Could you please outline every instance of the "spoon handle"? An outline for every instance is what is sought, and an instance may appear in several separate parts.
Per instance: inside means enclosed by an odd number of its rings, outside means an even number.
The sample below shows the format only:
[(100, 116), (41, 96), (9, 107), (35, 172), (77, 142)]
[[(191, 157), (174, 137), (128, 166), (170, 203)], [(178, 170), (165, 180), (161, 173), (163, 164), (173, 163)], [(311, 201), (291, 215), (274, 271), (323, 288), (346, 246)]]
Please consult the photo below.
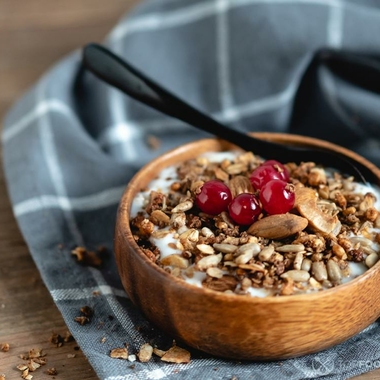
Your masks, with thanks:
[(109, 50), (97, 44), (89, 44), (83, 48), (83, 64), (90, 71), (105, 82), (119, 89), (133, 98), (167, 115), (171, 116), (202, 130), (208, 132), (234, 144), (248, 151), (252, 151), (256, 154), (263, 157), (270, 157), (281, 162), (293, 162), (312, 161), (327, 166), (331, 165), (345, 173), (354, 175), (363, 182), (370, 181), (379, 182), (379, 180), (369, 168), (357, 161), (336, 152), (331, 152), (327, 150), (307, 147), (291, 146), (259, 139), (229, 127), (220, 123), (186, 103), (150, 79)]
[[(273, 143), (267, 143), (266, 141), (253, 138), (247, 138), (243, 133), (228, 127), (220, 123), (186, 103), (150, 79), (133, 67), (108, 50), (97, 44), (89, 44), (83, 50), (83, 62), (87, 69), (88, 69), (101, 79), (111, 85), (119, 89), (133, 98), (167, 115), (174, 117), (202, 130), (211, 133), (240, 147), (246, 150), (253, 151), (258, 154), (263, 154), (267, 155), (273, 148)], [(278, 145), (280, 150), (283, 147)]]

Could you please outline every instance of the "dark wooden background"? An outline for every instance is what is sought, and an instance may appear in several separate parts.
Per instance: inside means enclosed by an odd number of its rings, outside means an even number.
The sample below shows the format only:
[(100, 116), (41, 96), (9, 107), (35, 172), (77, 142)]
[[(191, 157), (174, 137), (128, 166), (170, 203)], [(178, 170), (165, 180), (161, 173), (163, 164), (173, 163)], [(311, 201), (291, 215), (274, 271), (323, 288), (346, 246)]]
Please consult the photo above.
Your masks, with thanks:
[[(121, 16), (140, 0), (0, 0), (0, 120), (13, 102), (30, 86), (55, 62), (68, 53), (88, 42), (102, 40)], [(50, 367), (55, 367), (58, 372), (56, 379), (85, 380), (93, 380), (97, 377), (81, 351), (76, 349), (75, 341), (58, 348), (48, 341), (53, 331), (63, 335), (67, 328), (49, 293), (44, 285), (15, 222), (6, 191), (3, 173), (0, 170), (0, 343), (10, 343), (10, 352), (0, 352), (0, 374), (4, 373), (7, 379), (21, 379), (21, 372), (16, 369), (17, 365), (23, 362), (18, 355), (28, 352), (32, 348), (43, 348), (47, 355), (48, 364), (34, 373), (34, 379), (52, 379), (44, 371)], [(361, 380), (380, 379), (380, 370), (360, 376)], [(77, 355), (72, 359), (71, 354)]]

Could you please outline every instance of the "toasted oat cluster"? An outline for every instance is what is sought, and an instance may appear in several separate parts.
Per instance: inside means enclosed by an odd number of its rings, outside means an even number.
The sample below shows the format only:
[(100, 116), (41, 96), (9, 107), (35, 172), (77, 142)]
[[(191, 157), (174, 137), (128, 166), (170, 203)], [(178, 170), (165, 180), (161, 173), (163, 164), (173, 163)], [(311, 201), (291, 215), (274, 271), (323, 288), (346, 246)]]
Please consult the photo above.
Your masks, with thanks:
[[(312, 162), (301, 163), (271, 164), (278, 173), (274, 173), (274, 179), (262, 184), (257, 184), (266, 174), (262, 175), (266, 161), (248, 151), (214, 153), (183, 162), (162, 172), (155, 181), (135, 198), (131, 213), (131, 227), (136, 241), (148, 258), (171, 274), (197, 286), (202, 286), (216, 291), (243, 295), (248, 294), (259, 297), (308, 293), (330, 288), (353, 279), (375, 264), (379, 260), (380, 244), (380, 217), (376, 202), (377, 191), (331, 170), (321, 167)], [(207, 185), (211, 189), (206, 198), (204, 196)], [(243, 214), (247, 208), (252, 214)]]

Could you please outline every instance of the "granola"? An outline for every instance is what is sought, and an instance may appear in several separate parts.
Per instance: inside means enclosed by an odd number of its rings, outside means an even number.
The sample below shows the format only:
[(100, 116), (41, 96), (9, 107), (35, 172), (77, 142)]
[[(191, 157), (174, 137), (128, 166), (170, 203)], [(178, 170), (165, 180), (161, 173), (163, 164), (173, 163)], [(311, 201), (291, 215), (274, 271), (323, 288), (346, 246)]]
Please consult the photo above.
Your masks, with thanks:
[[(336, 171), (318, 166), (314, 162), (278, 164), (272, 164), (278, 172), (280, 179), (286, 178), (286, 190), (294, 200), (285, 212), (268, 212), (262, 206), (262, 198), (250, 179), (251, 173), (265, 164), (265, 160), (249, 152), (238, 151), (210, 153), (165, 169), (142, 191), (135, 197), (131, 211), (131, 228), (136, 241), (148, 258), (169, 273), (189, 283), (221, 292), (262, 297), (288, 295), (313, 292), (337, 286), (356, 277), (379, 262), (380, 242), (380, 221), (377, 189), (355, 182), (353, 177), (347, 177)], [(227, 186), (230, 191), (226, 198), (229, 205), (241, 194), (257, 195), (257, 214), (250, 224), (238, 224), (230, 208), (215, 214), (209, 212), (210, 203), (202, 210), (199, 196), (205, 184), (215, 180)], [(268, 209), (273, 210), (273, 203)]]

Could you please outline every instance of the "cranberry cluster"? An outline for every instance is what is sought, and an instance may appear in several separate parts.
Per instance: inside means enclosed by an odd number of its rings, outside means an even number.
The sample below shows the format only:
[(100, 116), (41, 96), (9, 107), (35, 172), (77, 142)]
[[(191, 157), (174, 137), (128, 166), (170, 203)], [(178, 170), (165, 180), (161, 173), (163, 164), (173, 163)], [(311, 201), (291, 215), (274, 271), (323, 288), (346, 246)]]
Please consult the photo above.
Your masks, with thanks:
[(288, 212), (293, 208), (295, 199), (294, 189), (289, 183), (289, 174), (286, 168), (279, 162), (275, 160), (268, 160), (254, 170), (249, 177), (251, 183), (257, 194), (245, 193), (240, 194), (233, 199), (229, 187), (219, 180), (211, 180), (203, 184), (200, 192), (196, 197), (196, 205), (204, 212), (211, 215), (216, 215), (228, 210), (230, 216), (234, 222), (240, 225), (249, 225), (256, 221), (259, 215), (264, 211), (269, 214), (282, 214)]

